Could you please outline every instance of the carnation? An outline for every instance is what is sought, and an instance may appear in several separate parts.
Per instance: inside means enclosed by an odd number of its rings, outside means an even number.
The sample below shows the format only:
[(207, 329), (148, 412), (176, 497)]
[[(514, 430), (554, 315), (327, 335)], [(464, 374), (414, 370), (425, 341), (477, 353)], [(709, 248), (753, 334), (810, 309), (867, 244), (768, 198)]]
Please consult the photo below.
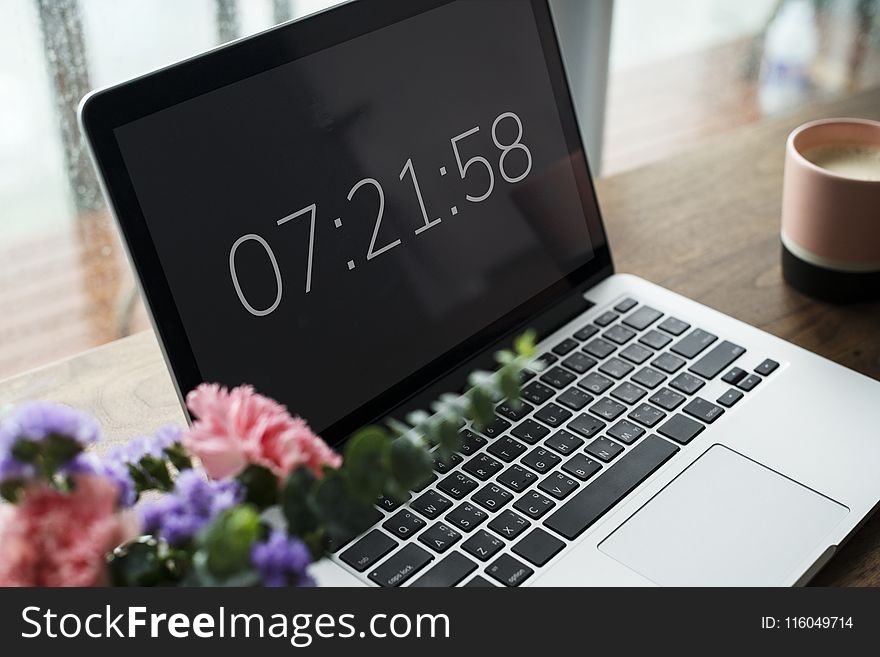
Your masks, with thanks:
[(114, 483), (98, 476), (82, 474), (72, 476), (73, 490), (66, 494), (41, 483), (29, 485), (18, 505), (0, 508), (0, 545), (4, 549), (0, 565), (0, 586), (100, 586), (108, 583), (105, 555), (115, 547), (136, 537), (139, 529), (137, 518), (132, 512), (117, 512), (118, 490)]
[(215, 384), (203, 384), (187, 395), (187, 405), (197, 419), (183, 439), (188, 450), (200, 459), (206, 472), (214, 479), (238, 475), (249, 463), (265, 467), (282, 478), (298, 467), (307, 467), (318, 477), (322, 476), (324, 467), (337, 468), (341, 465), (341, 457), (313, 432), (304, 420), (290, 415), (285, 406), (257, 393), (249, 386), (241, 386), (230, 390)]

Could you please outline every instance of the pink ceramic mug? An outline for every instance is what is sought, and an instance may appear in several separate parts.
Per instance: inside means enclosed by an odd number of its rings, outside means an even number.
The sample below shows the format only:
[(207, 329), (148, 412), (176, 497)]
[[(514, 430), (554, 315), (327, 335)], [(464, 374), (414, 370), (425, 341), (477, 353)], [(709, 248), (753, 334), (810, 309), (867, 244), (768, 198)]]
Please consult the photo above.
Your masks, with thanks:
[(827, 119), (804, 124), (790, 134), (786, 148), (782, 211), (783, 274), (789, 283), (805, 293), (827, 300), (841, 302), (880, 299), (880, 122), (858, 119)]

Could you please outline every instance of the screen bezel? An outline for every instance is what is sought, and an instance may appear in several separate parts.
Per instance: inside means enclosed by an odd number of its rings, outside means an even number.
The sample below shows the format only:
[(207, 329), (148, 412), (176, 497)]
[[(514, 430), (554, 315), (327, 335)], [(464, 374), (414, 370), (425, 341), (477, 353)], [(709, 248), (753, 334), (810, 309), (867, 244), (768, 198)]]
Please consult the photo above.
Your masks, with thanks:
[[(457, 0), (409, 0), (405, 3), (390, 3), (383, 0), (354, 0), (300, 20), (287, 23), (114, 87), (90, 93), (81, 103), (80, 120), (133, 266), (181, 400), (203, 380), (116, 139), (114, 130), (131, 122), (206, 93)], [(323, 438), (334, 445), (362, 425), (383, 417), (413, 395), (529, 323), (530, 319), (573, 294), (582, 294), (584, 290), (613, 273), (611, 257), (547, 0), (527, 0), (533, 8), (560, 119), (574, 171), (593, 251), (592, 259), (480, 331), (322, 431)]]

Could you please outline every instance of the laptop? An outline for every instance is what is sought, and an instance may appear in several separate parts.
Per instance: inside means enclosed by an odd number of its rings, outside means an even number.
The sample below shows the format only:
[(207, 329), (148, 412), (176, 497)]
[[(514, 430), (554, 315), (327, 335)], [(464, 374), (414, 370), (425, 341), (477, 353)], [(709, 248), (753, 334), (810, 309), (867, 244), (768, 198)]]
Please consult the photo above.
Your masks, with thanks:
[(342, 545), (314, 571), (321, 584), (358, 586), (791, 585), (806, 583), (878, 504), (880, 447), (875, 426), (880, 384), (638, 277), (615, 273), (557, 42), (552, 13), (545, 0), (358, 0), (242, 40), (87, 97), (80, 107), (83, 126), (180, 396), (204, 381), (253, 385), (302, 416), (331, 444), (340, 445), (358, 426), (424, 407), (441, 393), (464, 389), (467, 373), (492, 363), (492, 354), (530, 326), (538, 332), (543, 369), (524, 384), (524, 405), (498, 404), (496, 419), (482, 431), (465, 426), (461, 452), (449, 463), (437, 460), (434, 479), (404, 502), (377, 499), (372, 528)]

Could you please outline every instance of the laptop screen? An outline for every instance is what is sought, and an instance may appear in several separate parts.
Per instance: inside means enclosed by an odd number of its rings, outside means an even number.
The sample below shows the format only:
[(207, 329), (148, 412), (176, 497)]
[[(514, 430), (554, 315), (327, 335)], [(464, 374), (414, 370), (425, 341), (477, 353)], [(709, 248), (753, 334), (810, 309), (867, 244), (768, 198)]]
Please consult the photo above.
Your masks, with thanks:
[(116, 128), (115, 137), (202, 379), (232, 386), (246, 382), (283, 403), (321, 432), (506, 316), (587, 263), (594, 254), (582, 195), (576, 180), (576, 154), (565, 133), (556, 97), (531, 1), (464, 0), (445, 4), (181, 102)]

